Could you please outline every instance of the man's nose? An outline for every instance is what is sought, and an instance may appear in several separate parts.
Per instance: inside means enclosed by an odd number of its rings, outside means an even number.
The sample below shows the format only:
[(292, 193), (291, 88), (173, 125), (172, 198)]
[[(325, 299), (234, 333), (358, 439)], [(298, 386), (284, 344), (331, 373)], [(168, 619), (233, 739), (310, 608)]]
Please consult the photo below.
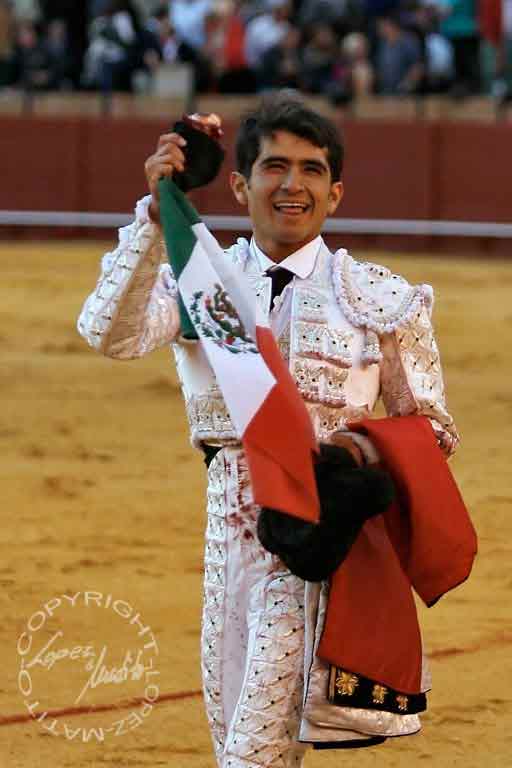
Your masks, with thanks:
[(281, 185), (282, 189), (292, 194), (298, 191), (302, 191), (304, 186), (303, 181), (302, 174), (299, 168), (289, 167), (282, 181)]

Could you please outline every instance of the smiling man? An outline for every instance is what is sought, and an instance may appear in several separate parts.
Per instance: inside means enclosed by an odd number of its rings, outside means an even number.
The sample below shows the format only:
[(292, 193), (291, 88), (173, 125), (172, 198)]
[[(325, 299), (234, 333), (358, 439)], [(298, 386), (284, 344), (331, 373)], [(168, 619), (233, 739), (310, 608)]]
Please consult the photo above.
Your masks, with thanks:
[[(202, 643), (202, 668), (205, 704), (219, 768), (299, 768), (307, 745), (363, 746), (417, 731), (429, 676), (422, 675), (416, 695), (386, 685), (377, 677), (364, 677), (348, 669), (329, 679), (332, 671), (316, 654), (325, 609), (326, 581), (320, 587), (297, 576), (260, 541), (259, 508), (254, 504), (245, 453), (200, 342), (182, 342), (176, 284), (170, 268), (160, 226), (158, 179), (185, 170), (184, 139), (174, 133), (163, 135), (145, 167), (150, 195), (137, 205), (135, 222), (121, 230), (118, 248), (104, 257), (98, 286), (85, 303), (78, 324), (80, 333), (102, 354), (121, 359), (140, 357), (165, 344), (172, 343), (194, 445), (205, 452), (208, 466), (207, 515)], [(343, 147), (335, 126), (293, 97), (277, 94), (241, 122), (236, 149), (237, 169), (231, 173), (230, 185), (238, 203), (249, 211), (254, 233), (250, 241), (240, 238), (225, 255), (241, 266), (269, 322), (309, 413), (317, 439), (322, 443), (343, 443), (354, 466), (377, 458), (369, 441), (349, 431), (347, 424), (368, 418), (381, 394), (388, 415), (426, 414), (440, 446), (449, 455), (459, 440), (451, 416), (446, 412), (440, 363), (430, 321), (432, 293), (428, 286), (412, 286), (383, 267), (354, 261), (344, 249), (332, 254), (320, 236), (325, 219), (334, 213), (343, 197), (342, 175)], [(366, 544), (386, 536), (383, 527), (359, 535)]]
[[(313, 242), (319, 236), (326, 217), (334, 213), (343, 195), (343, 187), (340, 177), (343, 151), (338, 138), (331, 125), (312, 124), (308, 130), (304, 127), (304, 136), (291, 133), (291, 125), (288, 129), (275, 130), (271, 135), (259, 137), (253, 136), (254, 126), (247, 122), (238, 139), (237, 156), (239, 171), (232, 174), (231, 185), (237, 201), (248, 208), (253, 226), (254, 238), (260, 249), (274, 262), (279, 263), (296, 251)], [(254, 145), (257, 137), (259, 151), (256, 157), (251, 149)], [(316, 146), (311, 139), (315, 140), (323, 146)]]

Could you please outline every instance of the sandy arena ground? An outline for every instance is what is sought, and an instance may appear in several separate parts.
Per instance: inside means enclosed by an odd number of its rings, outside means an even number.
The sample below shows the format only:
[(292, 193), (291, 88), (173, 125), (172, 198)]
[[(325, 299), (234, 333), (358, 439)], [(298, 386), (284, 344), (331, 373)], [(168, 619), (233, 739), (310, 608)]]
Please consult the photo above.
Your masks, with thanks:
[[(0, 768), (86, 768), (129, 767), (215, 768), (201, 697), (198, 652), (201, 592), (205, 478), (201, 458), (190, 448), (179, 390), (167, 349), (142, 360), (121, 363), (98, 357), (77, 335), (74, 324), (82, 302), (94, 286), (102, 244), (1, 244), (2, 279), (0, 340), (2, 409), (0, 417), (2, 527), (0, 531), (0, 650), (3, 661), (0, 682)], [(453, 467), (480, 534), (480, 553), (471, 580), (430, 610), (421, 609), (425, 638), (432, 655), (434, 687), (422, 734), (354, 753), (316, 752), (306, 758), (306, 768), (432, 766), (436, 768), (508, 768), (512, 763), (511, 571), (512, 543), (510, 460), (512, 309), (512, 263), (402, 257), (359, 253), (356, 257), (381, 261), (414, 281), (432, 282), (436, 290), (435, 324), (444, 364), (449, 404), (464, 438)], [(20, 667), (60, 630), (59, 646), (107, 645), (111, 667), (134, 635), (128, 620), (137, 611), (157, 639), (160, 701), (137, 729), (133, 697), (142, 695), (140, 680), (96, 687), (77, 706), (96, 706), (96, 712), (69, 712), (85, 680), (83, 663), (64, 658), (49, 669), (35, 664), (20, 677)], [(37, 629), (41, 607), (53, 598), (87, 591), (99, 592), (105, 602), (56, 607), (53, 618)], [(29, 719), (18, 681), (35, 711), (61, 710), (59, 718), (49, 715), (40, 724)], [(124, 722), (102, 742), (84, 740), (87, 729), (113, 728), (112, 723)], [(106, 606), (107, 596), (127, 602), (134, 612), (124, 619)], [(31, 616), (33, 633), (22, 635)], [(30, 654), (25, 644), (30, 636), (34, 643)]]

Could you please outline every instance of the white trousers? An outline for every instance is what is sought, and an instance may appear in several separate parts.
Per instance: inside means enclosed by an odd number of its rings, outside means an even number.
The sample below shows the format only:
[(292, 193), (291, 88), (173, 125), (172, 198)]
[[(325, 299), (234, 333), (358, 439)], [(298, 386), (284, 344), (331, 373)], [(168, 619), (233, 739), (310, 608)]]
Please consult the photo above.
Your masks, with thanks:
[(279, 558), (263, 550), (256, 533), (258, 508), (254, 505), (246, 461), (241, 448), (227, 447), (218, 452), (208, 469), (208, 491), (204, 593), (201, 645), (203, 688), (207, 714), (219, 768), (300, 768), (307, 746), (297, 743), (302, 707), (304, 659), (304, 582), (289, 572)]

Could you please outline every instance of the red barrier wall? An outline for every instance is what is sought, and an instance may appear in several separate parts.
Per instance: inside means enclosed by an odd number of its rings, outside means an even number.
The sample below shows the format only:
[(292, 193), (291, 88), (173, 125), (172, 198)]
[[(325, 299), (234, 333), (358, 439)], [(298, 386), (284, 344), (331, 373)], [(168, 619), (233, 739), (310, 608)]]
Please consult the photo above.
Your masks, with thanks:
[(86, 132), (83, 122), (77, 119), (47, 120), (15, 119), (4, 118), (0, 122), (0, 162), (1, 172), (0, 209), (19, 210), (55, 210), (68, 211), (79, 210), (83, 199), (80, 189), (80, 148), (82, 137)]
[(436, 189), (438, 196), (439, 218), (449, 220), (491, 221), (507, 223), (512, 222), (512, 197), (510, 190), (512, 167), (512, 126), (508, 124), (483, 125), (456, 123), (448, 123), (440, 126), (438, 140), (436, 144), (436, 160), (438, 164), (438, 177)]
[(368, 122), (347, 123), (343, 129), (346, 145), (345, 198), (340, 214), (352, 218), (401, 219), (431, 219), (431, 211), (434, 152), (431, 125), (424, 123), (380, 123)]
[[(368, 121), (343, 123), (347, 150), (346, 171), (344, 176), (346, 195), (338, 214), (345, 217), (366, 218), (432, 219), (512, 222), (512, 208), (508, 182), (512, 176), (512, 127), (505, 124), (480, 124)], [(143, 167), (145, 158), (152, 152), (158, 136), (169, 124), (161, 121), (122, 119), (86, 119), (5, 118), (0, 119), (0, 146), (3, 170), (0, 191), (0, 209), (120, 212), (131, 211), (136, 200), (145, 192)], [(195, 200), (202, 213), (242, 214), (228, 188), (227, 179), (233, 164), (232, 148), (236, 125), (226, 124), (227, 160), (220, 176), (214, 184), (196, 193)]]

